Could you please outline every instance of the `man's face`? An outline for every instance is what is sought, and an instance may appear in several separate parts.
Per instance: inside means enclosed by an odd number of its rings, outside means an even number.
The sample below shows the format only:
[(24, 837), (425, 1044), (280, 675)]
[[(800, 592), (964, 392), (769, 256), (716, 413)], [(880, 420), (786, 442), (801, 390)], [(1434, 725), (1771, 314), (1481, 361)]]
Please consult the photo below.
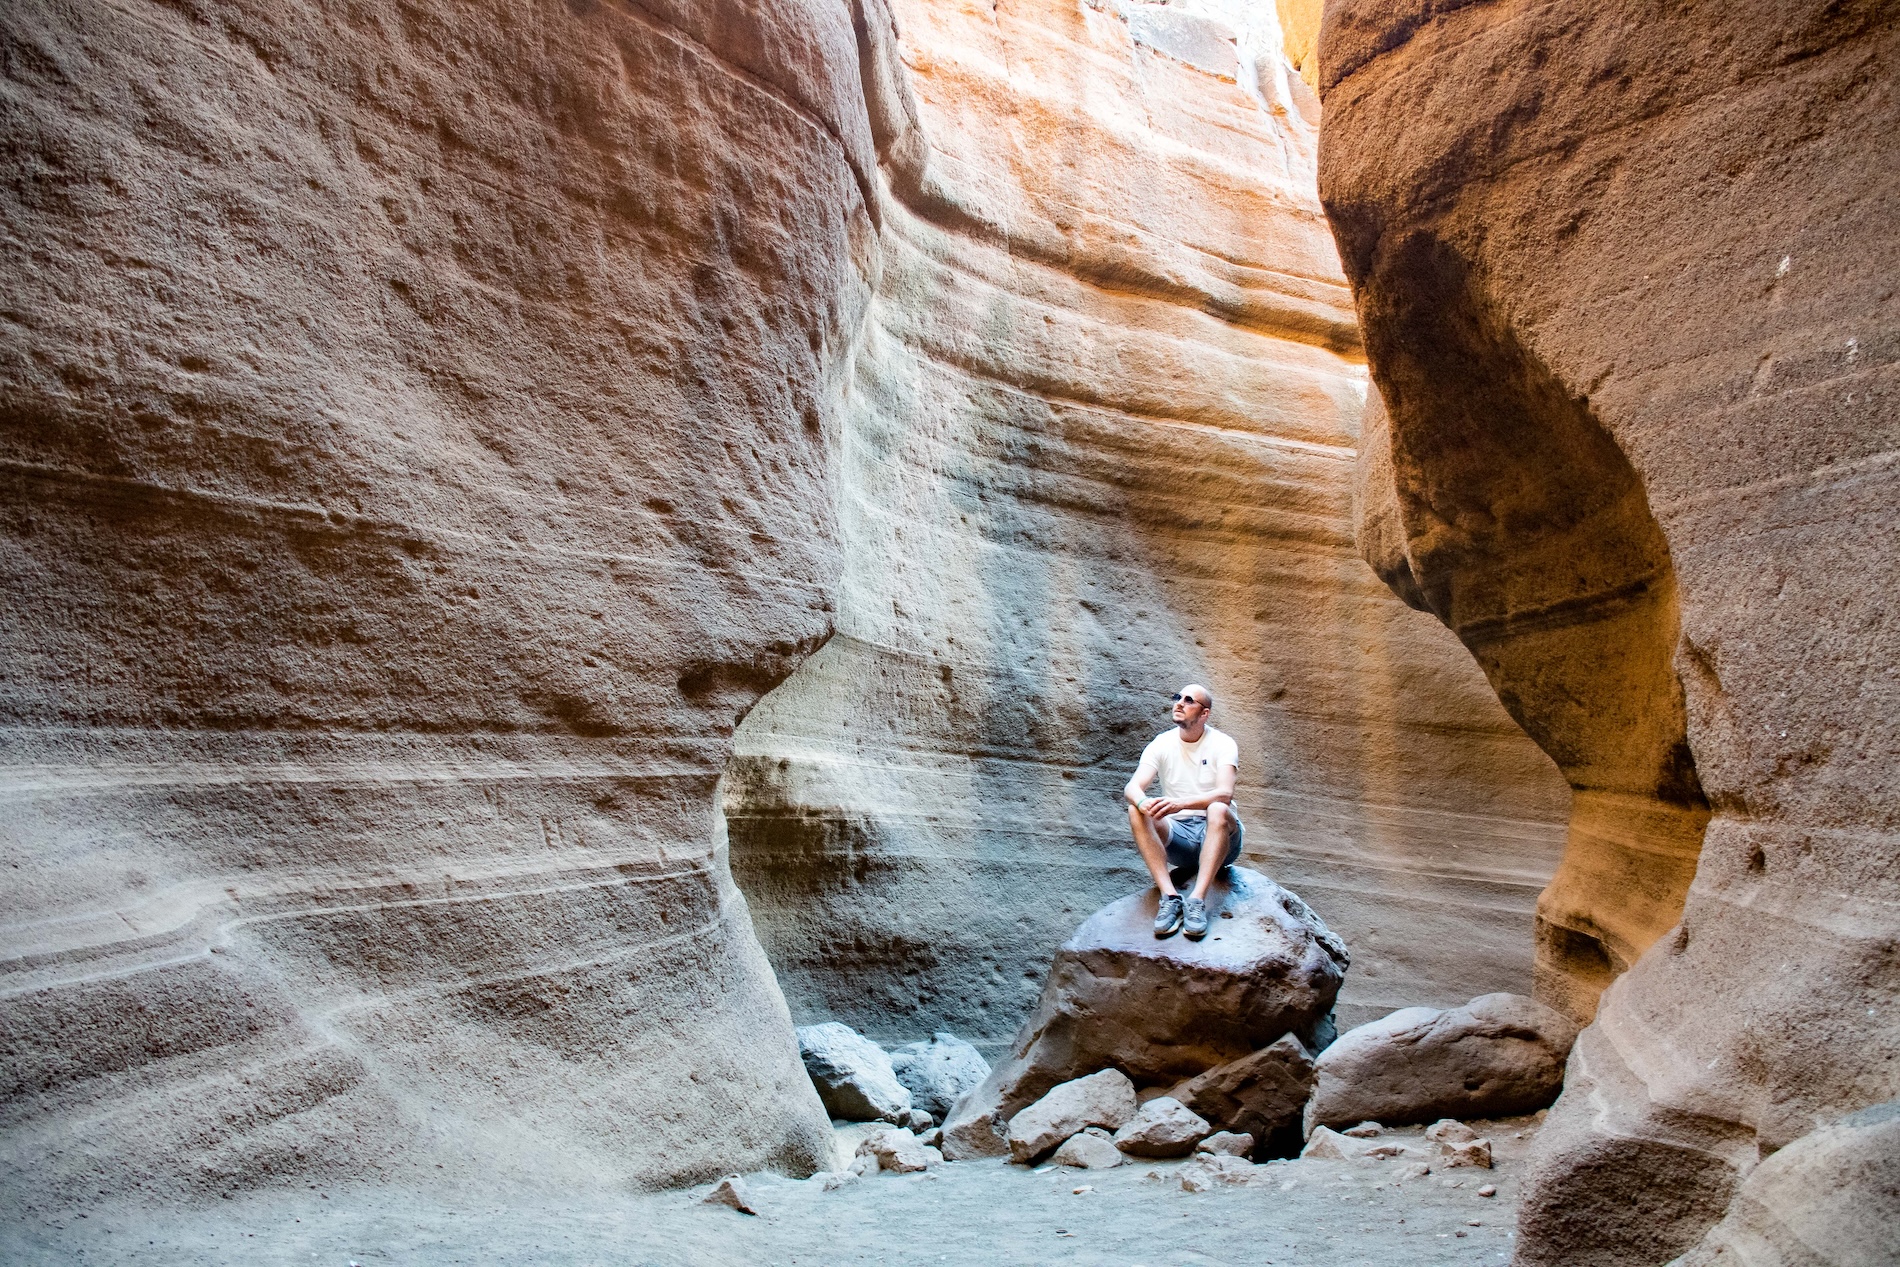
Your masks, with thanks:
[(1183, 688), (1173, 696), (1171, 716), (1177, 725), (1190, 725), (1205, 714), (1207, 707), (1205, 696), (1200, 688), (1190, 685)]

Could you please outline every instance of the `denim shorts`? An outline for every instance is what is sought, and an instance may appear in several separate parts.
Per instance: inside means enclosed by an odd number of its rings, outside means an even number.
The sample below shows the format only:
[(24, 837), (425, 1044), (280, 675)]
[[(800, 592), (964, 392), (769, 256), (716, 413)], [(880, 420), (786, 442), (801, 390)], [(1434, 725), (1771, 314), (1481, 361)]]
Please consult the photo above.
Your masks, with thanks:
[[(1197, 869), (1206, 837), (1208, 820), (1202, 816), (1165, 819), (1170, 829), (1170, 834), (1166, 843), (1166, 856), (1171, 869)], [(1236, 814), (1230, 817), (1226, 857), (1222, 866), (1231, 866), (1241, 854), (1244, 840), (1244, 826)]]

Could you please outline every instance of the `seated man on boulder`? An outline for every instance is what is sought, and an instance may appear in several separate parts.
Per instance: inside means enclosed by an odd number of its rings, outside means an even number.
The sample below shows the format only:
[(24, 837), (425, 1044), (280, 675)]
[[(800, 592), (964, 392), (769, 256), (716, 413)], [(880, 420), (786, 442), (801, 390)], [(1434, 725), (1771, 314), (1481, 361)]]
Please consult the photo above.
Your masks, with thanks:
[[(1203, 938), (1209, 928), (1205, 898), (1217, 873), (1240, 857), (1245, 828), (1231, 806), (1238, 770), (1238, 746), (1231, 736), (1207, 724), (1212, 708), (1212, 695), (1204, 686), (1189, 684), (1172, 697), (1174, 728), (1157, 736), (1143, 751), (1138, 768), (1124, 790), (1134, 842), (1162, 895), (1154, 927), (1158, 939), (1182, 930), (1189, 939)], [(1195, 869), (1195, 882), (1185, 899), (1177, 892), (1171, 868)], [(1158, 773), (1161, 795), (1149, 797), (1145, 790)]]

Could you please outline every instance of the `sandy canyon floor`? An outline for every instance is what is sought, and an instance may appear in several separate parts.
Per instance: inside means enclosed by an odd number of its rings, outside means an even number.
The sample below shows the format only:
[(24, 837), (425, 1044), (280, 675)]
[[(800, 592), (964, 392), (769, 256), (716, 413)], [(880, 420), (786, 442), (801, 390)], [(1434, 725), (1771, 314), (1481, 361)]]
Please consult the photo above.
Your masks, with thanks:
[[(1405, 1180), (1406, 1161), (1286, 1161), (1261, 1166), (1247, 1185), (1197, 1194), (1181, 1190), (1175, 1162), (1136, 1163), (1093, 1173), (1058, 1167), (1034, 1173), (996, 1161), (952, 1163), (926, 1176), (879, 1175), (826, 1193), (819, 1183), (758, 1174), (747, 1179), (758, 1217), (701, 1202), (710, 1185), (686, 1191), (511, 1204), (382, 1191), (251, 1194), (207, 1209), (101, 1206), (55, 1217), (18, 1209), (5, 1210), (0, 1260), (12, 1264), (281, 1264), (309, 1267), (392, 1264), (530, 1264), (647, 1267), (777, 1267), (782, 1264), (996, 1264), (1161, 1267), (1229, 1265), (1498, 1264), (1509, 1258), (1523, 1160), (1534, 1128), (1530, 1118), (1482, 1124), (1495, 1145), (1495, 1171), (1463, 1169)], [(1423, 1152), (1419, 1128), (1387, 1133)]]

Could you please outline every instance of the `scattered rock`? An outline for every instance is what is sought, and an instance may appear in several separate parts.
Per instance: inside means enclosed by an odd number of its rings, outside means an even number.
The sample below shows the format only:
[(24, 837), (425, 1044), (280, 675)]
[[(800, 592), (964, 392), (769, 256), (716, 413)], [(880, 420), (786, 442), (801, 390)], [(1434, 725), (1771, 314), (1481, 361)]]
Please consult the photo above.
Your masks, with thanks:
[(1197, 1153), (1178, 1170), (1181, 1188), (1190, 1192), (1205, 1192), (1218, 1185), (1241, 1185), (1250, 1182), (1256, 1168), (1247, 1158), (1221, 1153)]
[(921, 1133), (934, 1127), (935, 1119), (930, 1113), (914, 1108), (909, 1113), (904, 1125), (914, 1133)]
[(882, 1120), (897, 1123), (906, 1122), (912, 1106), (910, 1092), (897, 1080), (889, 1057), (878, 1045), (840, 1022), (829, 1022), (797, 1029), (801, 1057), (830, 1117), (850, 1121)]
[(1108, 1135), (1097, 1128), (1092, 1128), (1073, 1135), (1057, 1149), (1052, 1159), (1056, 1164), (1087, 1169), (1106, 1169), (1122, 1164), (1123, 1155)]
[(868, 1137), (859, 1145), (859, 1156), (874, 1156), (880, 1169), (898, 1173), (921, 1173), (941, 1159), (940, 1153), (933, 1159), (934, 1150), (927, 1147), (907, 1129), (893, 1128)]
[(1210, 900), (1226, 914), (1216, 935), (1196, 943), (1180, 937), (1157, 941), (1151, 933), (1157, 894), (1151, 889), (1123, 898), (1094, 913), (1057, 952), (1036, 1009), (1015, 1038), (1009, 1057), (953, 1109), (945, 1127), (946, 1151), (953, 1157), (1001, 1154), (1007, 1148), (1001, 1127), (1054, 1086), (1110, 1066), (1145, 1084), (1169, 1084), (1245, 1057), (1286, 1034), (1314, 1033), (1329, 1014), (1349, 960), (1345, 946), (1301, 899), (1256, 871), (1229, 867)]
[(880, 1169), (880, 1163), (874, 1154), (862, 1152), (853, 1158), (847, 1169), (848, 1173), (860, 1178), (876, 1174)]
[(726, 1206), (748, 1215), (755, 1215), (759, 1212), (750, 1204), (748, 1188), (742, 1179), (734, 1176), (720, 1179), (703, 1199), (704, 1203)]
[(1477, 1167), (1488, 1169), (1492, 1167), (1492, 1147), (1490, 1139), (1476, 1139), (1465, 1141), (1448, 1141), (1439, 1145), (1437, 1164), (1440, 1168)]
[[(1108, 1069), (1058, 1085), (1009, 1120), (1007, 1146), (1012, 1162), (1031, 1164), (1088, 1125), (1118, 1129), (1136, 1115), (1137, 1106), (1132, 1082), (1117, 1069)], [(946, 1142), (950, 1139), (950, 1130), (945, 1131)]]
[(1477, 1139), (1478, 1135), (1473, 1129), (1456, 1119), (1444, 1118), (1435, 1123), (1425, 1131), (1425, 1138), (1434, 1144), (1465, 1142)]
[(942, 1129), (934, 1127), (918, 1136), (922, 1143), (929, 1147), (941, 1148)]
[(1383, 1134), (1383, 1128), (1379, 1122), (1367, 1121), (1345, 1130), (1342, 1134), (1355, 1138), (1373, 1138)]
[(1562, 1088), (1564, 1063), (1578, 1030), (1574, 1022), (1549, 1007), (1523, 996), (1502, 993), (1480, 996), (1463, 1007), (1444, 1011), (1410, 1007), (1348, 1032), (1318, 1057), (1316, 1087), (1306, 1110), (1306, 1124), (1331, 1126), (1371, 1119), (1391, 1124), (1423, 1122), (1443, 1117), (1496, 1117), (1527, 1113), (1549, 1104)]
[(896, 1049), (888, 1055), (895, 1077), (911, 1094), (913, 1107), (931, 1115), (937, 1124), (945, 1121), (958, 1100), (981, 1084), (991, 1071), (990, 1065), (974, 1046), (946, 1031), (936, 1031), (929, 1041), (912, 1042)]
[(1432, 1171), (1426, 1163), (1415, 1162), (1409, 1164), (1399, 1172), (1398, 1179), (1402, 1181), (1421, 1179), (1429, 1175)]
[(863, 1176), (850, 1170), (823, 1172), (821, 1176), (821, 1190), (827, 1192), (834, 1191), (851, 1183), (859, 1182)]
[(1315, 1128), (1300, 1155), (1304, 1158), (1347, 1160), (1359, 1159), (1392, 1160), (1411, 1156), (1411, 1150), (1396, 1141), (1378, 1141), (1344, 1134), (1325, 1127)]
[(1175, 1087), (1172, 1096), (1220, 1130), (1253, 1135), (1259, 1147), (1281, 1142), (1289, 1152), (1297, 1143), (1302, 1114), (1315, 1080), (1315, 1061), (1299, 1039), (1288, 1033), (1260, 1050), (1211, 1069)]
[(1243, 1132), (1220, 1131), (1200, 1141), (1195, 1151), (1241, 1156), (1247, 1156), (1254, 1149), (1255, 1139), (1251, 1134)]
[(1196, 1144), (1213, 1132), (1210, 1124), (1172, 1097), (1160, 1097), (1140, 1106), (1133, 1118), (1115, 1132), (1114, 1141), (1118, 1148), (1131, 1156), (1146, 1158), (1168, 1158), (1184, 1156), (1193, 1151)]
[(1477, 1195), (1486, 1198), (1492, 1198), (1496, 1196), (1498, 1191), (1497, 1186), (1488, 1184), (1477, 1189)]

